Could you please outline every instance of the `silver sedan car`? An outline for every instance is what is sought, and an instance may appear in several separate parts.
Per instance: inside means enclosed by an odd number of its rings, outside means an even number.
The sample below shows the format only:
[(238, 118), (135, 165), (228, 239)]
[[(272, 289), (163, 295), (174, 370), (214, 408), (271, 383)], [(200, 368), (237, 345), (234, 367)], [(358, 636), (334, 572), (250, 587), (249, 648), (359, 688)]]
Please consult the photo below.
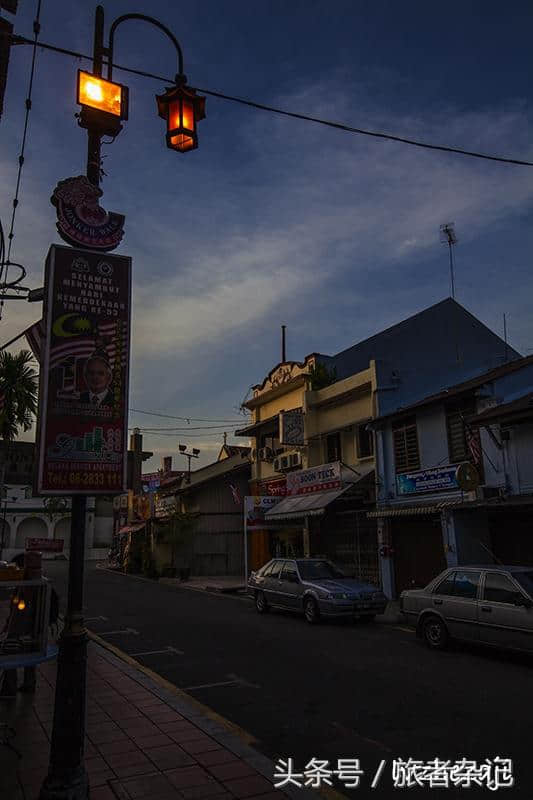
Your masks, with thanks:
[(273, 559), (258, 571), (251, 573), (247, 590), (254, 596), (256, 608), (259, 613), (265, 613), (271, 607), (276, 607), (303, 612), (306, 620), (311, 624), (318, 622), (321, 616), (328, 617), (345, 617), (373, 619), (376, 614), (384, 613), (387, 603), (387, 597), (374, 586), (346, 576), (330, 561), (323, 559), (303, 558), (305, 559)]
[(400, 597), (400, 609), (407, 623), (416, 628), (417, 633), (433, 649), (443, 649), (450, 638), (515, 650), (533, 652), (533, 567), (489, 565), (485, 566), (463, 566), (446, 569), (423, 589), (403, 591)]

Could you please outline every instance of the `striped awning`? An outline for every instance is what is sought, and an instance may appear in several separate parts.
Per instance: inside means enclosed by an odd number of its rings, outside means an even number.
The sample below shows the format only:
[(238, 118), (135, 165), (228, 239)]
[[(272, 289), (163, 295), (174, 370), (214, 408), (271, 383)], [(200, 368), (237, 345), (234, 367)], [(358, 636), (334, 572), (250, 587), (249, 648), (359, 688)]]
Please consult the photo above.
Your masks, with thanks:
[(381, 508), (374, 511), (367, 512), (367, 518), (373, 518), (394, 517), (405, 516), (428, 515), (439, 513), (446, 510), (463, 504), (462, 500), (458, 499), (456, 500), (450, 500), (437, 503), (413, 506), (401, 506)]
[(302, 518), (309, 516), (316, 516), (324, 514), (327, 506), (343, 494), (351, 486), (345, 486), (344, 488), (286, 497), (265, 514), (265, 521), (271, 521)]

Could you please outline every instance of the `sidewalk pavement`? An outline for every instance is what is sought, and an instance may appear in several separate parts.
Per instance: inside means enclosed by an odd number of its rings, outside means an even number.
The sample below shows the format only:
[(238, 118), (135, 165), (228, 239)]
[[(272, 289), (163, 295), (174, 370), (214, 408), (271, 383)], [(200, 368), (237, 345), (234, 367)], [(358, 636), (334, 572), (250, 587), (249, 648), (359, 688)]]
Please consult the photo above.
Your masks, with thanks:
[[(274, 764), (250, 746), (251, 737), (166, 681), (123, 654), (119, 658), (110, 645), (102, 646), (92, 633), (88, 659), (86, 764), (91, 788), (90, 800), (249, 800), (282, 800), (287, 797), (302, 800), (317, 796), (317, 792), (294, 787), (275, 791), (273, 784)], [(17, 700), (1, 701), (0, 720), (12, 726), (16, 733), (9, 741), (20, 753), (20, 760), (13, 750), (0, 744), (0, 795), (7, 800), (38, 800), (40, 788), (47, 772), (54, 701), (55, 663), (47, 663), (38, 668), (36, 695), (18, 695)], [(330, 796), (343, 797), (332, 790)]]
[(169, 585), (196, 590), (200, 590), (225, 593), (231, 593), (244, 592), (246, 587), (243, 576), (211, 576), (201, 577), (196, 576), (185, 581), (171, 578), (160, 578), (159, 582)]

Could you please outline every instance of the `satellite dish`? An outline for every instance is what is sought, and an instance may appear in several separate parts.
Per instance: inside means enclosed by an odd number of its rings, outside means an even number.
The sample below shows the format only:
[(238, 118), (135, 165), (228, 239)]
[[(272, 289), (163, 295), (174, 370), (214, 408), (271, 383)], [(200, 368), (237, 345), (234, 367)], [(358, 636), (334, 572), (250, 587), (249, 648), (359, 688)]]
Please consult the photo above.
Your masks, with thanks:
[(463, 462), (457, 466), (455, 475), (458, 486), (464, 491), (473, 491), (479, 486), (480, 482), (479, 474), (475, 466), (469, 462)]

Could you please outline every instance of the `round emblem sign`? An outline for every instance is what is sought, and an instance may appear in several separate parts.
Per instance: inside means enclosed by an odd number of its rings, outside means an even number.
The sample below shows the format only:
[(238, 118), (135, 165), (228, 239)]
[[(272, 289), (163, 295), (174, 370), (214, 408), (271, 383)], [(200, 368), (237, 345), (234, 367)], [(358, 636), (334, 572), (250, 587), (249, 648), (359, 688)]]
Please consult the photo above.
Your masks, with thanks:
[(457, 466), (456, 473), (456, 480), (459, 487), (464, 491), (474, 491), (479, 485), (480, 481), (479, 474), (475, 466), (468, 462), (463, 462)]

